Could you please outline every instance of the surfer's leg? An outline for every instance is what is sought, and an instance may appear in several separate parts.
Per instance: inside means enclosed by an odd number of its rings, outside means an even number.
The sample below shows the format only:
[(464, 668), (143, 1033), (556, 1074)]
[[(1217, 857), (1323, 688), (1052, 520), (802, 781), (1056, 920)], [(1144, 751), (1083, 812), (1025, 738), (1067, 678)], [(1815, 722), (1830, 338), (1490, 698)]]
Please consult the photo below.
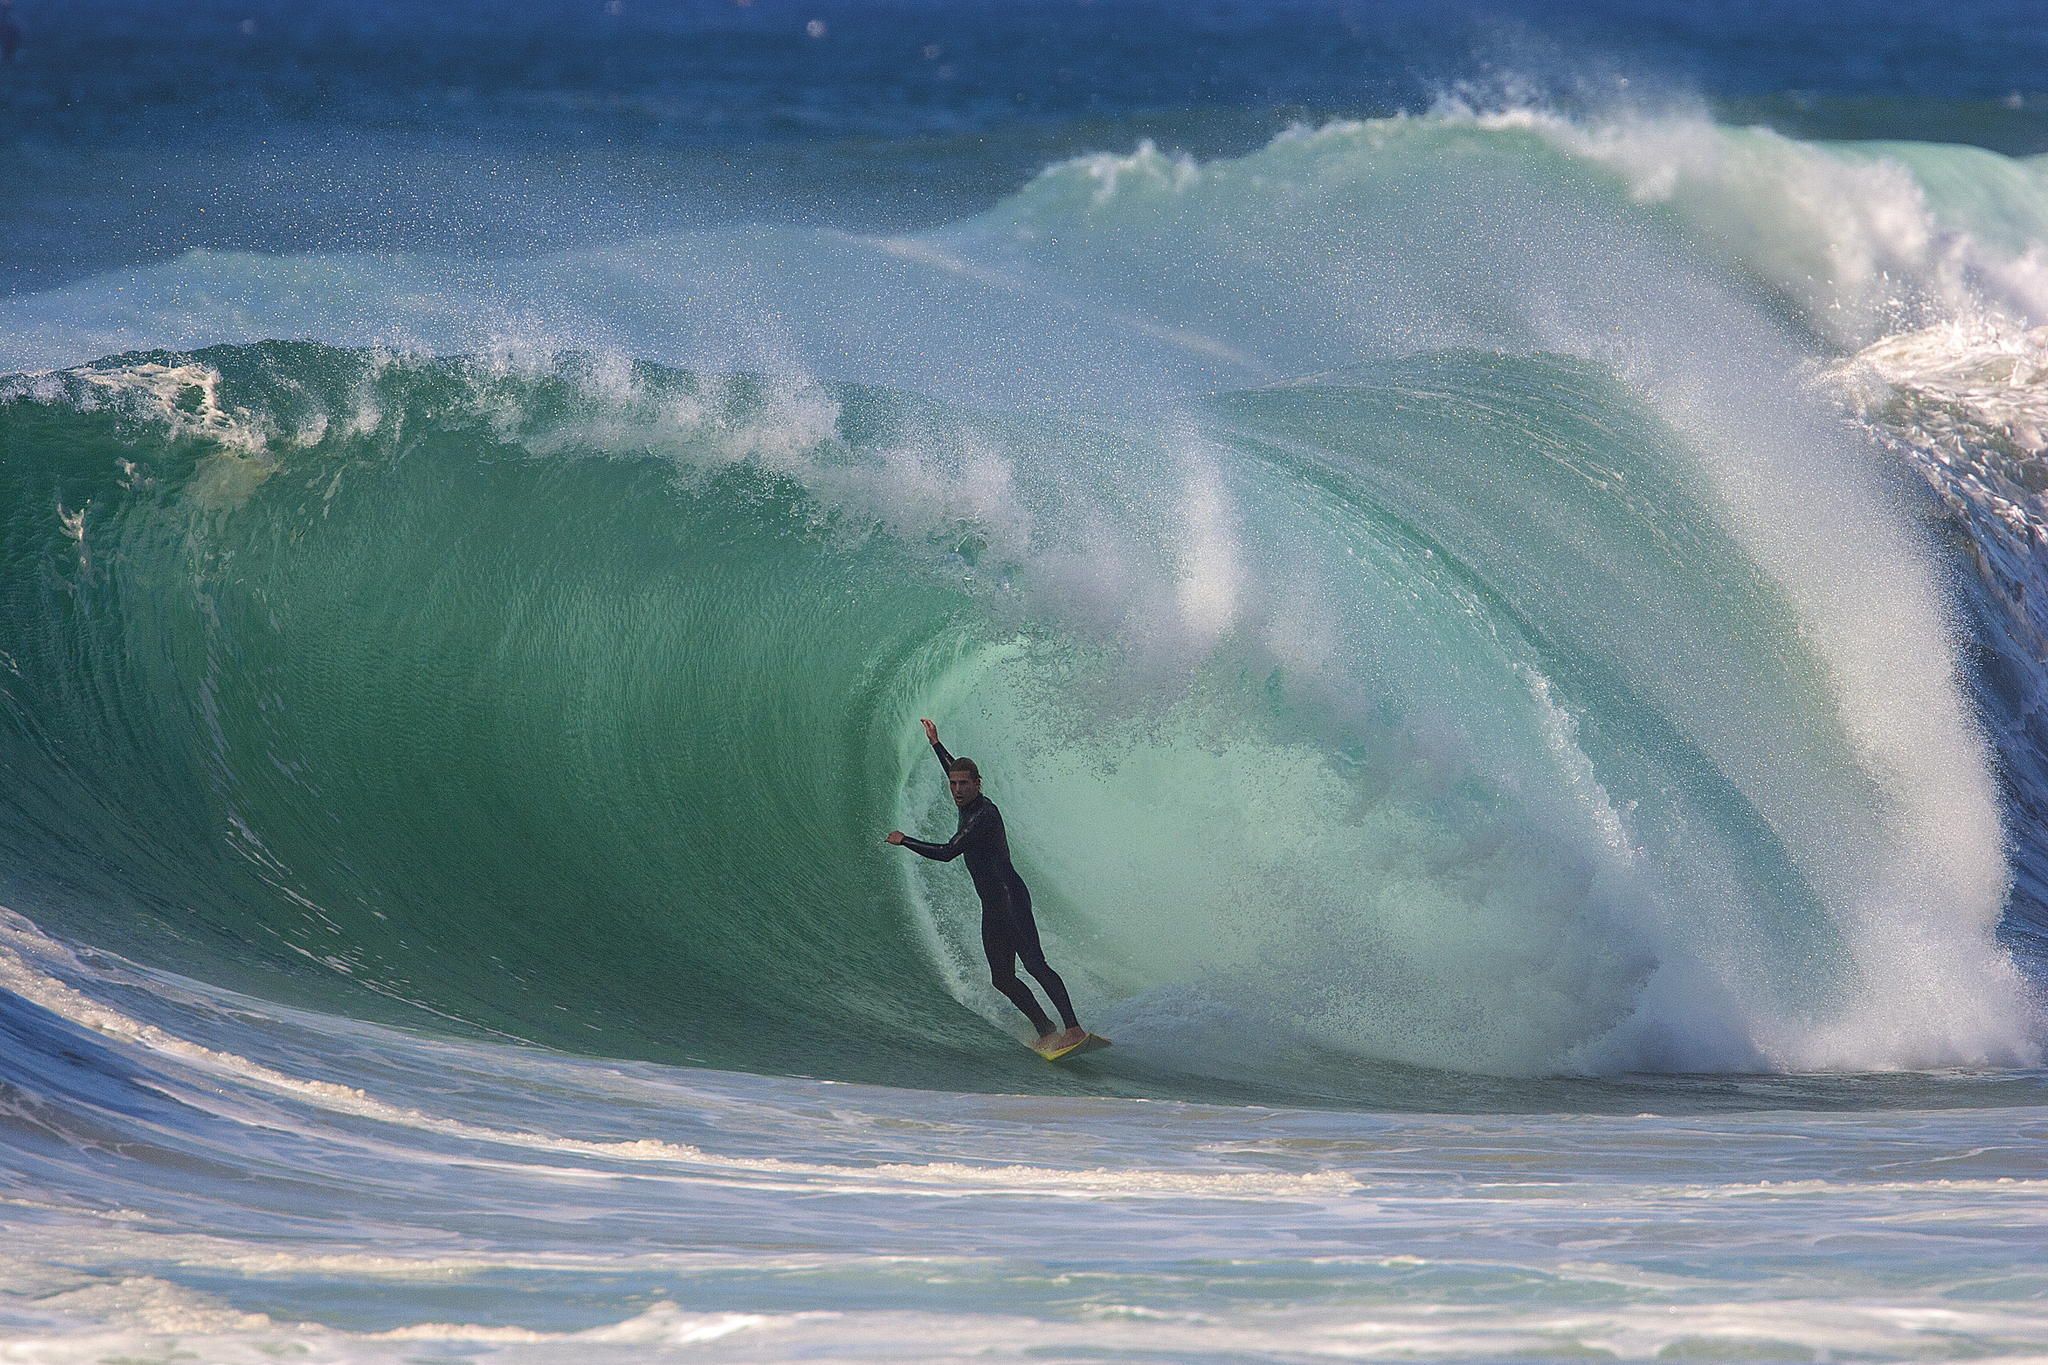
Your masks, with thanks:
[(1028, 890), (1020, 888), (1013, 898), (1010, 909), (1011, 929), (1009, 936), (1016, 955), (1044, 991), (1058, 1013), (1066, 1030), (1078, 1030), (1080, 1026), (1068, 993), (1060, 976), (1050, 966), (1043, 952), (1032, 914)]
[(1041, 952), (1024, 959), (1024, 965), (1041, 987), (1056, 1010), (1067, 1030), (1080, 1029), (1077, 1017), (1062, 979), (1049, 965)]
[(1036, 998), (1015, 972), (1016, 946), (1012, 943), (1004, 915), (985, 907), (982, 922), (982, 941), (990, 972), (991, 983), (1027, 1016), (1040, 1037), (1053, 1033), (1052, 1022), (1040, 1006)]

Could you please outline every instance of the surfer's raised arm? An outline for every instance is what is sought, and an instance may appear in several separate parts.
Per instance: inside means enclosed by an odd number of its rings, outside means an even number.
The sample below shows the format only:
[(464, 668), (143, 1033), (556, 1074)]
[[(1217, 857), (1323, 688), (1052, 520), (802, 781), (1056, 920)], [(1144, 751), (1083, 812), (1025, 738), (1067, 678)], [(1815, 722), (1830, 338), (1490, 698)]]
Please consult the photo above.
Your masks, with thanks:
[(952, 756), (940, 741), (935, 723), (928, 719), (921, 719), (920, 723), (943, 768), (950, 771), (954, 761)]
[[(965, 851), (967, 837), (977, 822), (963, 814), (960, 826), (953, 839), (942, 845), (911, 838), (899, 831), (890, 831), (885, 840), (888, 844), (908, 847), (926, 857), (942, 861), (952, 861)], [(955, 762), (953, 757), (940, 741), (935, 723), (929, 719), (920, 719), (921, 726), (937, 757), (950, 780)]]

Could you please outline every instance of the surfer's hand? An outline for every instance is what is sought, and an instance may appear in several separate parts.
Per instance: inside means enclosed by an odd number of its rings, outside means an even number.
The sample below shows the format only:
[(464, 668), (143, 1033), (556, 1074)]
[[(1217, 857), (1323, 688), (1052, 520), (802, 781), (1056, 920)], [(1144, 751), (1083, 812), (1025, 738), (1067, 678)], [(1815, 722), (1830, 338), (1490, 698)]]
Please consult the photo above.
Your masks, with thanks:
[(901, 831), (892, 830), (885, 837), (885, 842), (892, 845), (900, 845), (904, 842), (905, 836)]
[(920, 723), (924, 729), (928, 742), (936, 745), (939, 739), (937, 729), (934, 723), (928, 719), (921, 719)]

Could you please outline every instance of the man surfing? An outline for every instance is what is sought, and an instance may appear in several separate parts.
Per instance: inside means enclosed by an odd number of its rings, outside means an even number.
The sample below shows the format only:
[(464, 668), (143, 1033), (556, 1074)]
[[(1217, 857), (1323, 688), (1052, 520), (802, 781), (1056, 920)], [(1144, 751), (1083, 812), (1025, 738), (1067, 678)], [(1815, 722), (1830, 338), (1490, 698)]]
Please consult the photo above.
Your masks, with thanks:
[[(1078, 1022), (1064, 983), (1044, 957), (1032, 912), (1029, 890), (1011, 861), (1003, 819), (996, 805), (982, 794), (980, 770), (973, 760), (953, 757), (941, 743), (935, 724), (927, 718), (920, 723), (946, 773), (958, 813), (957, 831), (946, 844), (933, 844), (891, 830), (885, 841), (942, 863), (965, 855), (970, 876), (982, 904), (981, 937), (993, 984), (1028, 1017), (1039, 1035), (1033, 1047), (1042, 1053), (1059, 1054), (1079, 1046), (1091, 1037)], [(1065, 1030), (1057, 1031), (1028, 986), (1018, 977), (1014, 965), (1019, 958), (1058, 1011)]]

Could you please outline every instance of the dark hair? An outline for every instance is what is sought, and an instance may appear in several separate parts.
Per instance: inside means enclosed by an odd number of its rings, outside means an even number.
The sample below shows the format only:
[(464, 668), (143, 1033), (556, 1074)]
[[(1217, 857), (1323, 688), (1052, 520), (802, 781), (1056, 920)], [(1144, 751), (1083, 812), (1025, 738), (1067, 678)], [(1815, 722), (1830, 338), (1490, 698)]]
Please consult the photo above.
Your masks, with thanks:
[(949, 776), (955, 773), (964, 772), (977, 782), (981, 780), (981, 775), (977, 764), (971, 759), (959, 757), (954, 757), (947, 768)]

